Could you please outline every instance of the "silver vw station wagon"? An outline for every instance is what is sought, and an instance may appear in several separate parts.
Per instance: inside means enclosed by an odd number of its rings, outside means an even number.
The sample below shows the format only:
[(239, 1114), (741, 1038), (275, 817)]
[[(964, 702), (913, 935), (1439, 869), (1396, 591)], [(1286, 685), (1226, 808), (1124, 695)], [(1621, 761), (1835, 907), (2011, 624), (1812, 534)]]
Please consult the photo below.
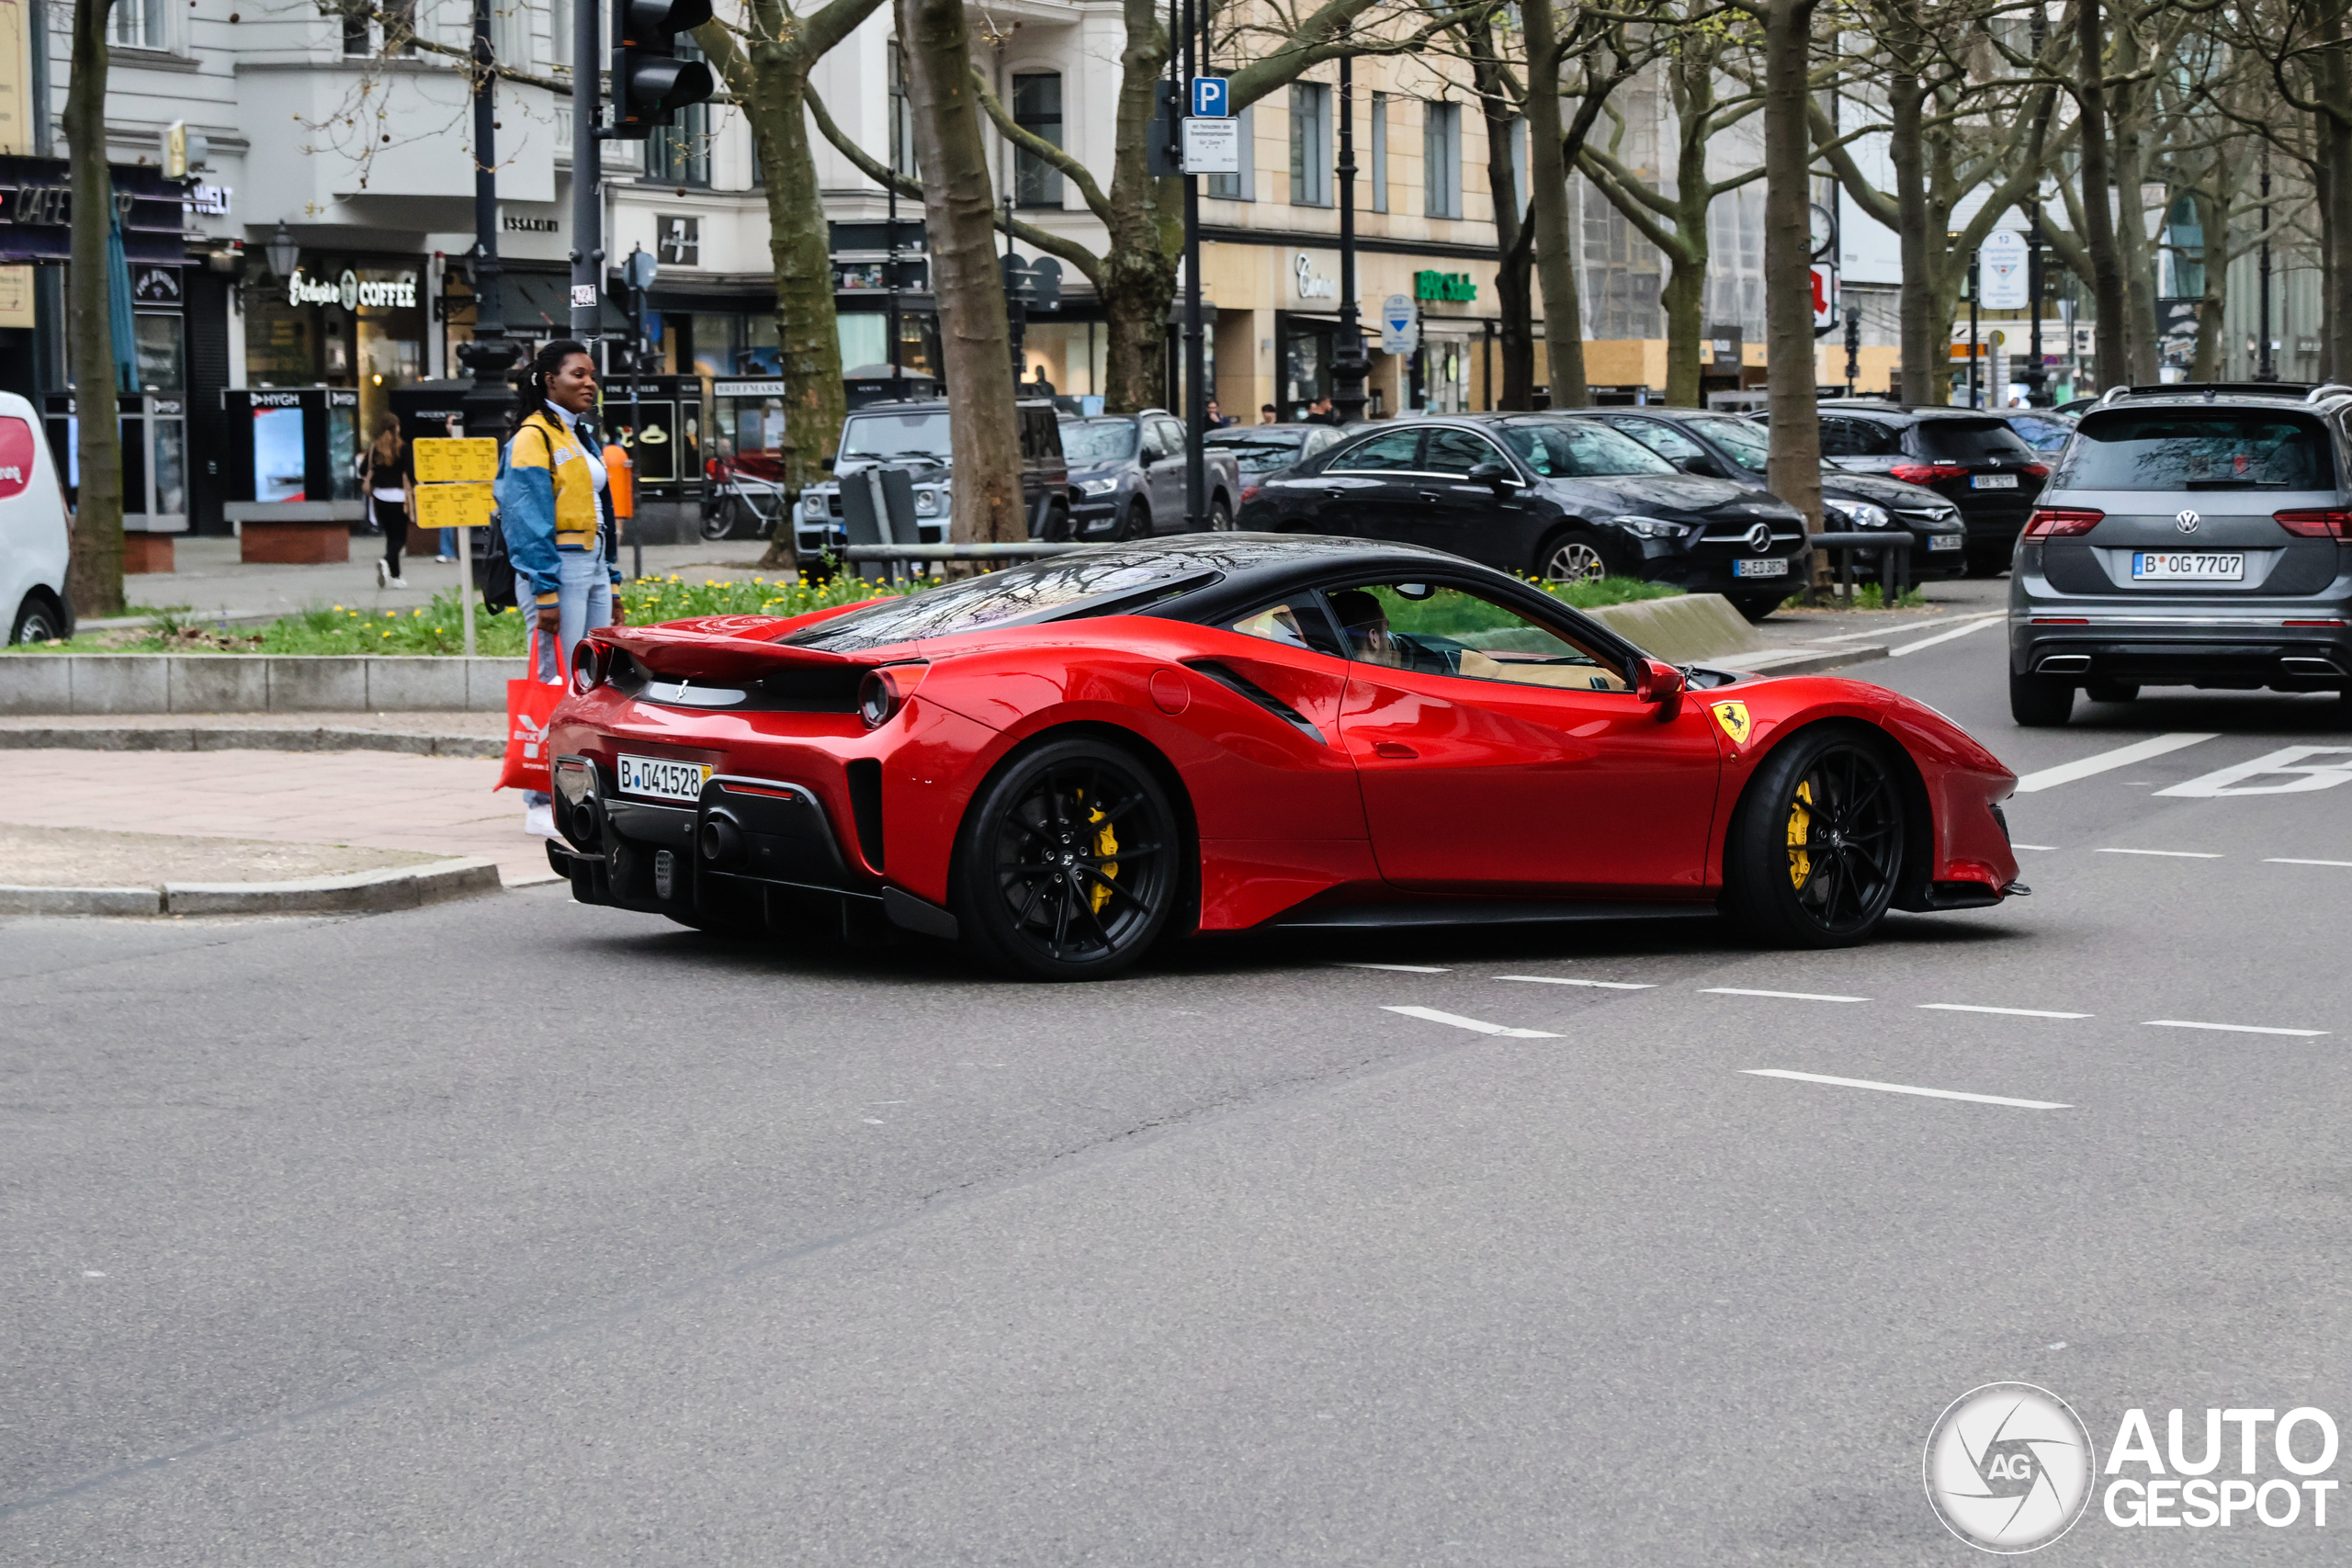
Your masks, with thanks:
[(2018, 540), (2010, 581), (2010, 709), (2021, 726), (2056, 726), (2068, 720), (2077, 688), (2098, 702), (2130, 702), (2145, 685), (2337, 694), (2352, 714), (2352, 451), (2346, 445), (2352, 387), (2264, 384), (2180, 384), (2112, 389), (2083, 413)]

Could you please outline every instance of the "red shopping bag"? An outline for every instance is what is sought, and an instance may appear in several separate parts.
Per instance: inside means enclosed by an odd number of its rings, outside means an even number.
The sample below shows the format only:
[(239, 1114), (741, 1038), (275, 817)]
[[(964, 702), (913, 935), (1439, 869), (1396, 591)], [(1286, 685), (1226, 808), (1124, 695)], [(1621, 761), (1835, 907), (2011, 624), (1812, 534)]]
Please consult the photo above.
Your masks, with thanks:
[(562, 648), (557, 647), (557, 679), (549, 682), (534, 678), (537, 664), (537, 647), (543, 631), (534, 626), (526, 644), (526, 677), (508, 682), (506, 749), (497, 789), (514, 788), (553, 793), (547, 749), (547, 728), (554, 710), (569, 685)]

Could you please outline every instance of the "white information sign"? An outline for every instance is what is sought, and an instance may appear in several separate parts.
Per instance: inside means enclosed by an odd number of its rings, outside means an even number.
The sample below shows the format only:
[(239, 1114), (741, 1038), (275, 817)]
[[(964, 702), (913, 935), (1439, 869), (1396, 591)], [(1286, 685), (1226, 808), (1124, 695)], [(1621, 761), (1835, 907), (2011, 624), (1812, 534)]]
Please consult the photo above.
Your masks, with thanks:
[(1988, 235), (1978, 251), (1978, 304), (1984, 310), (2014, 310), (2026, 308), (2030, 302), (2029, 274), (2029, 243), (2021, 232), (2003, 229)]
[(1394, 355), (1409, 355), (1418, 345), (1418, 332), (1414, 302), (1405, 294), (1391, 294), (1384, 303), (1380, 316), (1383, 353)]
[(1188, 175), (1239, 173), (1239, 144), (1238, 119), (1227, 118), (1193, 118), (1182, 120), (1182, 172)]

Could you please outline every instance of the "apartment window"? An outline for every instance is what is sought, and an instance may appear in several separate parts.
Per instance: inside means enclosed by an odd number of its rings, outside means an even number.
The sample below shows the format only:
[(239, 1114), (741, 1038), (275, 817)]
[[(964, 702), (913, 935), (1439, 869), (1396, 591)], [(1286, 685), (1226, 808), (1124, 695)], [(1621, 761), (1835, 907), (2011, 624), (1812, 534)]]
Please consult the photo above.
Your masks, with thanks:
[(1389, 95), (1376, 91), (1372, 94), (1369, 115), (1370, 167), (1370, 210), (1385, 213), (1389, 210), (1388, 189), (1388, 118)]
[(1233, 174), (1215, 174), (1207, 177), (1206, 195), (1224, 199), (1255, 201), (1254, 105), (1243, 108), (1237, 117), (1238, 171)]
[[(1017, 126), (1058, 149), (1063, 145), (1062, 79), (1058, 73), (1016, 73), (1012, 79), (1012, 116)], [(1015, 147), (1014, 194), (1019, 207), (1059, 209), (1064, 205), (1063, 175), (1050, 162), (1025, 148)]]
[[(675, 124), (653, 127), (646, 143), (646, 178), (649, 182), (673, 186), (707, 186), (710, 182), (710, 116), (708, 104), (695, 104), (675, 111)], [(680, 59), (702, 59), (700, 51), (687, 39), (680, 38), (676, 51)]]
[(663, 215), (659, 218), (657, 231), (657, 259), (660, 264), (690, 266), (699, 265), (699, 216)]
[(172, 47), (168, 31), (173, 11), (165, 0), (117, 0), (110, 12), (109, 41), (115, 47), (164, 51)]
[[(344, 55), (367, 56), (381, 52), (403, 55), (414, 55), (415, 0), (345, 0), (342, 17)], [(160, 7), (159, 0), (116, 0), (115, 17), (119, 20), (129, 8)], [(371, 13), (381, 13), (381, 23), (371, 19)], [(167, 45), (157, 41), (144, 47), (164, 48)], [(502, 43), (501, 59), (508, 58)]]
[(894, 39), (889, 43), (888, 58), (890, 112), (890, 166), (894, 172), (910, 178), (917, 175), (913, 118), (903, 71), (902, 55), (899, 42)]
[(1296, 83), (1290, 88), (1290, 204), (1322, 208), (1331, 206), (1331, 88), (1324, 84)]
[(1431, 103), (1424, 106), (1424, 158), (1425, 215), (1435, 218), (1458, 219), (1462, 216), (1461, 152), (1461, 105), (1450, 103)]

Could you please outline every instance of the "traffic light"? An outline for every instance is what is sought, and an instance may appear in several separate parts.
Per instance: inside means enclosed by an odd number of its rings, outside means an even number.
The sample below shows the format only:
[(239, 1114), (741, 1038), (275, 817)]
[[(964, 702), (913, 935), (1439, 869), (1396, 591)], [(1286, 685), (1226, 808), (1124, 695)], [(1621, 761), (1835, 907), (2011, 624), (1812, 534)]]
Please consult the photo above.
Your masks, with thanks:
[(711, 98), (717, 87), (709, 67), (700, 61), (678, 58), (679, 36), (712, 18), (712, 0), (613, 0), (615, 38), (610, 88), (613, 106), (612, 136), (616, 139), (644, 139), (654, 127), (673, 124), (677, 110)]

